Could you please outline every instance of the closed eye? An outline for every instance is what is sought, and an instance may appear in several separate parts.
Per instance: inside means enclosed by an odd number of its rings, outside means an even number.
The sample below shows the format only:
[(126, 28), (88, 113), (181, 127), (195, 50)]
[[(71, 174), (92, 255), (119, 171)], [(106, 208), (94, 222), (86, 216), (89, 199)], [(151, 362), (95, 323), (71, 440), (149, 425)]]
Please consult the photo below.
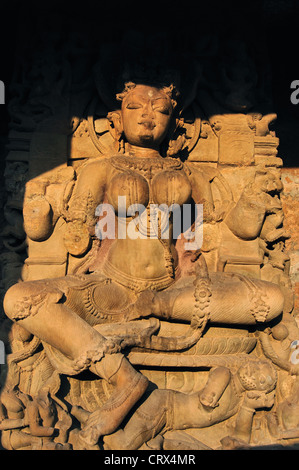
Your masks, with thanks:
[(170, 114), (170, 111), (168, 107), (155, 107), (154, 110), (160, 112), (161, 114), (168, 115)]
[(126, 107), (128, 109), (138, 109), (142, 108), (142, 104), (135, 102), (129, 102)]

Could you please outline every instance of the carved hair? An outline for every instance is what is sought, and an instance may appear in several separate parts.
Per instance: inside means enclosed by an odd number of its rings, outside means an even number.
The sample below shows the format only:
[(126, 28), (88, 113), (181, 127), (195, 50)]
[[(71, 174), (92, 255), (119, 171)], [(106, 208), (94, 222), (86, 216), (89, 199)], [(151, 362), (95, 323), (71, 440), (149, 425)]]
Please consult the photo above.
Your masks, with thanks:
[[(179, 93), (175, 86), (171, 84), (167, 86), (156, 84), (158, 85), (152, 85), (155, 86), (164, 92), (171, 100), (174, 109), (177, 105), (177, 99), (179, 95)], [(137, 83), (129, 81), (131, 82), (125, 82), (125, 87), (123, 91), (120, 93), (116, 94), (116, 98), (118, 101), (122, 101), (128, 94), (131, 91), (136, 87)]]
[(237, 373), (240, 381), (245, 390), (258, 390), (260, 385), (259, 383), (260, 375), (264, 375), (267, 379), (264, 386), (265, 386), (268, 392), (272, 391), (275, 387), (277, 379), (277, 375), (276, 371), (273, 366), (269, 363), (262, 362), (252, 364), (248, 363), (240, 367)]

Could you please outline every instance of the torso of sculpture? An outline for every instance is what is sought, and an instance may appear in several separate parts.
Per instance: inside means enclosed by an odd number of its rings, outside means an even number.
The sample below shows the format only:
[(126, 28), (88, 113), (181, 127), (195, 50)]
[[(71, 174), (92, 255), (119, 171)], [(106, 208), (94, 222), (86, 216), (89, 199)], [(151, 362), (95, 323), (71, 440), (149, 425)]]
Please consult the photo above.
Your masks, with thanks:
[[(236, 272), (210, 271), (200, 246), (195, 247), (188, 271), (182, 270), (176, 245), (173, 208), (203, 205), (203, 222), (214, 225), (219, 215), (215, 209), (211, 187), (211, 169), (198, 168), (172, 152), (162, 154), (161, 147), (172, 131), (176, 104), (174, 87), (130, 83), (120, 95), (121, 109), (109, 115), (116, 143), (122, 142), (119, 151), (86, 162), (80, 167), (66, 208), (59, 215), (67, 223), (63, 241), (68, 253), (79, 260), (93, 252), (88, 269), (58, 277), (21, 282), (9, 288), (4, 301), (5, 312), (14, 322), (14, 335), (27, 353), (10, 363), (9, 379), (2, 395), (3, 411), (2, 430), (8, 448), (132, 449), (165, 448), (176, 444), (175, 432), (194, 428), (199, 434), (184, 434), (186, 448), (204, 448), (199, 430), (233, 419), (232, 429), (220, 431), (223, 447), (248, 445), (251, 436), (253, 417), (257, 410), (272, 410), (279, 366), (288, 371), (287, 360), (272, 352), (270, 341), (280, 343), (268, 335), (269, 325), (279, 325), (285, 308), (285, 289), (280, 285)], [(267, 213), (278, 213), (281, 209), (277, 193), (280, 189), (277, 178), (269, 183), (269, 173), (261, 171), (248, 183), (237, 202), (228, 205), (223, 216), (224, 229), (239, 240), (254, 240), (260, 235)], [(38, 180), (27, 183), (24, 207), (24, 224), (28, 238), (42, 244), (53, 232), (54, 211), (42, 192)], [(165, 370), (174, 367), (183, 372), (190, 367), (194, 369), (192, 380), (196, 390), (190, 393), (159, 384), (153, 389), (151, 380), (142, 369), (141, 355), (150, 361), (144, 365)], [(45, 379), (32, 396), (23, 389), (17, 364), (27, 360), (32, 368), (40, 359)], [(83, 373), (89, 373), (94, 386), (93, 409), (84, 408), (84, 391), (78, 384)], [(249, 354), (256, 344), (256, 336), (247, 335), (250, 328), (259, 333), (265, 353)], [(108, 229), (112, 239), (102, 261), (98, 249)], [(268, 422), (271, 436), (281, 436), (275, 415), (269, 414)], [(73, 391), (68, 397), (61, 391), (66, 380)], [(100, 222), (106, 209), (110, 214), (104, 219), (109, 228)], [(162, 439), (166, 432), (174, 432), (174, 438)], [(167, 208), (166, 214), (158, 211), (162, 206)], [(290, 428), (296, 438), (296, 424)], [(205, 352), (205, 347), (213, 347), (210, 354)]]

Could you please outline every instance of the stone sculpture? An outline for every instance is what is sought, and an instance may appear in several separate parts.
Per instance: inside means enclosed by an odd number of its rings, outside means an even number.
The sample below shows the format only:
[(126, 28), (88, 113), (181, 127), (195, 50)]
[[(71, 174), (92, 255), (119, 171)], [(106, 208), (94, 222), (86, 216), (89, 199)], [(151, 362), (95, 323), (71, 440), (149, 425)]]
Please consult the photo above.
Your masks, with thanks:
[[(11, 282), (4, 299), (4, 311), (12, 322), (9, 334), (10, 353), (1, 392), (1, 415), (2, 445), (8, 449), (221, 449), (296, 441), (299, 435), (297, 420), (292, 420), (288, 410), (297, 407), (298, 368), (296, 350), (299, 333), (293, 312), (292, 293), (286, 265), (288, 258), (284, 251), (284, 241), (288, 236), (284, 229), (281, 200), (280, 159), (276, 157), (277, 139), (268, 128), (275, 116), (247, 112), (250, 81), (235, 94), (232, 80), (223, 70), (225, 86), (232, 90), (224, 102), (233, 101), (232, 113), (213, 112), (205, 119), (199, 116), (196, 100), (182, 106), (176, 84), (162, 75), (132, 78), (117, 95), (119, 109), (110, 110), (107, 117), (96, 118), (96, 105), (86, 119), (73, 120), (73, 128), (65, 132), (46, 132), (56, 115), (64, 122), (56, 108), (50, 122), (45, 116), (33, 136), (30, 148), (32, 163), (24, 194), (23, 215), (28, 247), (21, 283)], [(69, 161), (43, 171), (37, 170), (38, 160), (46, 149), (59, 155), (68, 138)], [(188, 229), (176, 234), (186, 207), (191, 207), (193, 216)], [(209, 98), (202, 89), (198, 99), (201, 106), (209, 106)], [(84, 145), (94, 153), (77, 161)], [(196, 207), (204, 207), (201, 224), (197, 224)], [(194, 235), (203, 228), (202, 244)], [(185, 116), (185, 109), (193, 110), (193, 120)], [(244, 73), (251, 64), (245, 60)], [(242, 76), (236, 72), (238, 83)]]

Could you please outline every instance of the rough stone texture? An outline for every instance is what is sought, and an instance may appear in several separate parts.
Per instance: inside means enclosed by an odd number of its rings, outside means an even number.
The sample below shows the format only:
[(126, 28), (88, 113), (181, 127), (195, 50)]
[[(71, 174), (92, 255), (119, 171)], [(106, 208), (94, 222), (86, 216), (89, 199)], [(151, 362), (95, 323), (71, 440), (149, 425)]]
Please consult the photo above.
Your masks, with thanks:
[(290, 235), (290, 239), (286, 241), (286, 250), (290, 257), (290, 277), (294, 288), (295, 300), (295, 308), (298, 315), (299, 311), (299, 229), (298, 231), (299, 223), (299, 168), (282, 168), (282, 180), (284, 187), (282, 195), (282, 200), (285, 217), (284, 226)]

